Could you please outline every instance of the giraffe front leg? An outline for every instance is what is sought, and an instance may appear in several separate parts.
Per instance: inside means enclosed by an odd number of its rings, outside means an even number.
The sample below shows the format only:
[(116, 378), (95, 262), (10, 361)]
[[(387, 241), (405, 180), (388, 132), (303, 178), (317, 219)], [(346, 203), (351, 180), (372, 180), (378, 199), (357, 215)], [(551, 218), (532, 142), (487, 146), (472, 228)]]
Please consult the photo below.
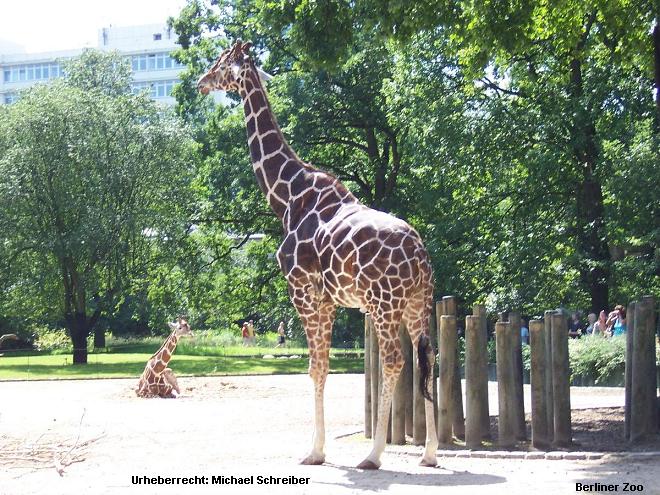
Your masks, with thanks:
[(314, 384), (315, 424), (312, 449), (309, 455), (301, 461), (301, 464), (310, 465), (321, 465), (325, 460), (324, 388), (329, 369), (329, 355), (332, 329), (336, 308), (330, 301), (319, 301), (317, 297), (313, 297), (307, 289), (290, 288), (292, 298), (305, 329), (308, 344), (309, 356), (309, 374)]
[(166, 368), (163, 372), (163, 377), (165, 382), (171, 389), (171, 395), (177, 397), (180, 393), (180, 389), (176, 378), (171, 368)]
[(315, 419), (315, 424), (312, 449), (309, 455), (302, 460), (300, 464), (309, 465), (321, 465), (325, 460), (324, 446), (325, 442), (324, 409), (324, 388), (328, 372), (329, 364), (323, 364), (316, 362), (314, 364), (310, 356), (310, 368), (309, 373), (314, 383)]

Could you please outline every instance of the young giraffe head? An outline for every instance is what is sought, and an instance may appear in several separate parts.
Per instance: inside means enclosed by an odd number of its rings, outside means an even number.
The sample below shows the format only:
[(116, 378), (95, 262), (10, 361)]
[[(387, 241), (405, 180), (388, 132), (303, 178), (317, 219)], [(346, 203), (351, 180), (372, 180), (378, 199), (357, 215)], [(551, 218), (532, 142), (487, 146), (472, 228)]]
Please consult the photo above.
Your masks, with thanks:
[[(198, 80), (197, 87), (201, 93), (206, 94), (216, 90), (239, 92), (242, 86), (242, 82), (243, 74), (241, 70), (245, 64), (249, 64), (252, 61), (248, 52), (253, 43), (237, 40), (232, 47), (228, 48), (223, 51), (209, 71)], [(258, 68), (257, 70), (261, 78), (267, 80), (272, 77), (267, 74)]]
[(176, 322), (169, 322), (168, 324), (171, 330), (175, 332), (176, 337), (191, 336), (193, 335), (190, 326), (186, 318), (179, 317)]

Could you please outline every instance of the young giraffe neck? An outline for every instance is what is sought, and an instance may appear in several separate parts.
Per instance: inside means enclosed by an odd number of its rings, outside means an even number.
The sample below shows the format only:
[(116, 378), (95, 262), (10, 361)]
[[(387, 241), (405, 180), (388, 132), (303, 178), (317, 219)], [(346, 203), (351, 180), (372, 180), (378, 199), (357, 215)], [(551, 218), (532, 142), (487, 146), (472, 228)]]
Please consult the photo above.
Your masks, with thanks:
[(239, 93), (243, 101), (248, 141), (253, 168), (259, 185), (276, 215), (282, 220), (290, 199), (313, 186), (313, 178), (308, 173), (317, 170), (302, 161), (291, 148), (284, 137), (270, 106), (265, 90), (253, 62), (249, 61), (242, 69), (242, 82)]
[(163, 372), (167, 366), (177, 345), (178, 337), (175, 330), (171, 333), (158, 351), (151, 358), (152, 365), (151, 366), (152, 371), (157, 375)]

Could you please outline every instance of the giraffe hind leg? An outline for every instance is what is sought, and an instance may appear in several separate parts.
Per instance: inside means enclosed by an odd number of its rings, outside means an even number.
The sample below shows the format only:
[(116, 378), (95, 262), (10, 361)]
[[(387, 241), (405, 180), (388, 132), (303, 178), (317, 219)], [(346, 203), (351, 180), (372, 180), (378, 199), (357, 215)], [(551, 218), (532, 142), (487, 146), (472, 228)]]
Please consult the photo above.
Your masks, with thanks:
[(381, 464), (380, 458), (385, 448), (389, 424), (391, 403), (394, 389), (404, 364), (398, 333), (402, 313), (398, 312), (398, 315), (390, 313), (387, 318), (373, 313), (374, 327), (378, 334), (379, 354), (382, 365), (382, 386), (378, 408), (377, 422), (372, 451), (357, 467), (361, 469), (378, 469)]
[[(432, 397), (433, 391), (433, 373), (435, 356), (431, 345), (426, 346), (424, 356), (418, 355), (418, 346), (422, 336), (428, 337), (429, 322), (430, 316), (428, 297), (423, 291), (418, 291), (409, 301), (404, 312), (403, 321), (411, 338), (415, 355), (417, 355), (417, 359), (414, 365), (419, 367), (421, 360), (425, 360), (427, 369), (431, 374), (431, 378), (424, 384), (413, 384), (414, 387), (425, 387), (427, 396)], [(426, 434), (425, 451), (420, 464), (424, 466), (432, 467), (437, 465), (437, 452), (438, 444), (435, 421), (435, 416), (433, 402), (425, 398), (424, 400), (425, 412)]]

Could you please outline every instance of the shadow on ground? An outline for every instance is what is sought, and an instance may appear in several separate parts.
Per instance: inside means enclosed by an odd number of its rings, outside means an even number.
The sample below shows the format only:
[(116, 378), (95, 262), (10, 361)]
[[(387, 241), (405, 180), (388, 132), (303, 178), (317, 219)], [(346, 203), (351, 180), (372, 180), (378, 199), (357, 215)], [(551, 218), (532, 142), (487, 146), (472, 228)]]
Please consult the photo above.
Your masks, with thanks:
[(383, 492), (390, 490), (393, 485), (402, 486), (479, 486), (506, 483), (507, 479), (502, 476), (466, 471), (456, 471), (439, 467), (433, 468), (426, 468), (428, 472), (418, 473), (412, 473), (380, 469), (376, 471), (364, 470), (330, 463), (326, 463), (327, 466), (343, 471), (346, 482), (315, 482), (320, 485), (339, 486), (351, 489), (362, 489)]

